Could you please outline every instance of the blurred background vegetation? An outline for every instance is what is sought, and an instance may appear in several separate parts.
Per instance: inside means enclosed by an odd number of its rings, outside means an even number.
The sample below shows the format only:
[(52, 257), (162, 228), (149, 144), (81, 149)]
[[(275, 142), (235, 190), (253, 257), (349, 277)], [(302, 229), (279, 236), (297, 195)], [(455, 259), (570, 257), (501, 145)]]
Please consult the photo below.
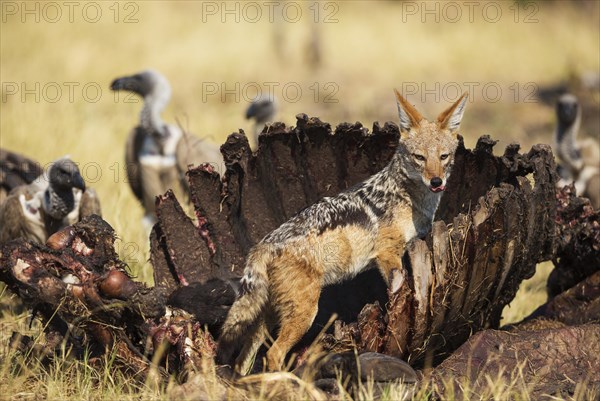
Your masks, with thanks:
[[(171, 82), (173, 97), (162, 118), (169, 123), (177, 121), (194, 134), (221, 144), (233, 130), (252, 131), (252, 123), (244, 119), (245, 109), (258, 90), (275, 94), (280, 108), (276, 119), (294, 126), (296, 114), (302, 112), (333, 124), (358, 121), (371, 128), (373, 122), (398, 120), (392, 88), (398, 88), (428, 117), (434, 117), (463, 91), (469, 90), (471, 98), (461, 129), (468, 147), (473, 147), (479, 135), (488, 134), (499, 141), (498, 153), (510, 142), (519, 141), (525, 150), (537, 142), (551, 143), (554, 122), (553, 93), (565, 87), (585, 93), (584, 123), (589, 135), (599, 134), (599, 90), (586, 90), (600, 69), (600, 3), (596, 1), (497, 1), (454, 2), (364, 1), (325, 1), (234, 2), (148, 1), (48, 3), (3, 1), (0, 50), (2, 91), (0, 133), (0, 146), (24, 154), (44, 164), (68, 153), (81, 167), (88, 184), (96, 188), (101, 198), (104, 217), (118, 232), (120, 254), (140, 279), (151, 282), (147, 261), (147, 237), (140, 224), (142, 212), (124, 179), (124, 139), (136, 123), (142, 103), (121, 93), (115, 94), (108, 89), (113, 78), (151, 68), (161, 71)], [(546, 97), (535, 96), (539, 88)]]

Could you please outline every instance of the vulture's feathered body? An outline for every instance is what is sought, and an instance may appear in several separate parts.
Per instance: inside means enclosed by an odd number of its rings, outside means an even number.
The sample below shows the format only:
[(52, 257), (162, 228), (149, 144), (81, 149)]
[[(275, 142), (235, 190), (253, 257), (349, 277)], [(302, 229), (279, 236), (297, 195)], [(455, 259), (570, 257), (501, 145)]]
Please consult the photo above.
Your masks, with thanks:
[(581, 108), (577, 99), (574, 95), (566, 93), (560, 97), (556, 105), (557, 125), (554, 138), (555, 151), (561, 162), (558, 167), (560, 176), (559, 187), (573, 182), (578, 195), (589, 198), (594, 208), (600, 208), (600, 144), (592, 138), (577, 139), (581, 120)]
[(246, 119), (254, 119), (253, 145), (254, 149), (258, 148), (258, 136), (263, 130), (266, 123), (272, 122), (277, 111), (277, 106), (274, 98), (266, 95), (261, 95), (252, 101), (246, 112)]
[(0, 243), (17, 238), (24, 238), (44, 244), (48, 238), (57, 231), (67, 226), (78, 222), (81, 218), (93, 214), (101, 214), (99, 201), (94, 189), (86, 189), (85, 183), (76, 164), (68, 158), (58, 160), (51, 165), (47, 172), (41, 175), (30, 184), (14, 188), (0, 206)]
[(222, 162), (222, 157), (218, 146), (183, 132), (178, 126), (164, 123), (161, 118), (161, 113), (170, 100), (171, 88), (165, 77), (153, 70), (147, 70), (140, 73), (115, 79), (110, 86), (112, 90), (125, 90), (141, 96), (145, 101), (140, 116), (139, 125), (132, 130), (126, 142), (126, 170), (129, 183), (134, 194), (145, 209), (144, 223), (150, 227), (156, 221), (155, 212), (155, 197), (179, 186), (187, 192), (188, 186), (185, 174), (189, 166), (207, 163), (220, 166)]

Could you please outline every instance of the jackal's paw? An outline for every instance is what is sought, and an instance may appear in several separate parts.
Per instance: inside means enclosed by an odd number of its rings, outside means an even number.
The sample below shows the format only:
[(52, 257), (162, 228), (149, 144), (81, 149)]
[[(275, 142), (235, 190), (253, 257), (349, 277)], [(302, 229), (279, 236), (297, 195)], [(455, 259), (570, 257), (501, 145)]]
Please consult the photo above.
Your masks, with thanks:
[(399, 269), (393, 269), (390, 274), (390, 288), (392, 292), (392, 293), (396, 293), (401, 287), (404, 282), (405, 278), (403, 272)]
[(218, 377), (225, 380), (233, 381), (241, 377), (230, 365), (216, 365), (215, 367), (215, 371)]

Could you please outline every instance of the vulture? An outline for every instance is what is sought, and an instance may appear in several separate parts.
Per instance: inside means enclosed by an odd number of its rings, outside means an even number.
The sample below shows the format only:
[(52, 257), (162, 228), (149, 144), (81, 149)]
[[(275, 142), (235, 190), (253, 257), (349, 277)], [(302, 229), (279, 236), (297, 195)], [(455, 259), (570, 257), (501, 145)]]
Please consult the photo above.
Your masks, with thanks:
[(43, 170), (40, 164), (22, 155), (0, 148), (0, 205), (6, 198), (11, 190), (19, 186), (31, 184), (34, 180), (42, 174)]
[(246, 112), (246, 119), (254, 119), (253, 144), (254, 149), (258, 149), (258, 137), (267, 122), (272, 122), (277, 110), (276, 100), (272, 97), (263, 95), (258, 95), (251, 103)]
[(188, 183), (185, 174), (189, 166), (208, 163), (221, 167), (222, 157), (218, 146), (189, 134), (175, 125), (163, 123), (161, 113), (171, 98), (171, 88), (167, 79), (157, 71), (147, 70), (139, 73), (114, 79), (110, 86), (113, 91), (123, 90), (131, 92), (143, 98), (144, 102), (140, 115), (139, 124), (131, 131), (126, 142), (125, 158), (127, 178), (133, 193), (143, 206), (145, 214), (142, 223), (149, 230), (156, 221), (155, 208), (155, 196), (164, 194), (167, 190), (179, 187), (189, 193)]
[(554, 137), (554, 144), (555, 152), (560, 160), (558, 171), (561, 178), (558, 184), (561, 187), (568, 184), (573, 183), (578, 195), (589, 198), (595, 210), (600, 208), (600, 144), (592, 138), (577, 139), (581, 120), (581, 108), (576, 96), (566, 93), (559, 97), (556, 107), (557, 124)]
[(18, 238), (25, 238), (36, 242), (43, 243), (54, 233), (67, 226), (74, 224), (84, 217), (94, 214), (101, 215), (99, 200), (94, 190), (86, 187), (83, 179), (76, 164), (68, 158), (62, 158), (52, 163), (47, 172), (37, 177), (32, 183), (14, 188), (0, 206), (0, 243)]

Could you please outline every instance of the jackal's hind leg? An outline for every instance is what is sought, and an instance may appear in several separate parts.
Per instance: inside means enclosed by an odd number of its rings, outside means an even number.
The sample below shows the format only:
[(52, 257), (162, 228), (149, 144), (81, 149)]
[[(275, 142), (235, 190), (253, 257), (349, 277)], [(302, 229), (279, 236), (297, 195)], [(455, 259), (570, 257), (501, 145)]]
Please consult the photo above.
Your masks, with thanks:
[(263, 313), (252, 326), (247, 334), (247, 338), (235, 362), (235, 370), (242, 375), (248, 374), (254, 362), (256, 354), (268, 335), (268, 327)]
[(284, 305), (276, 311), (279, 318), (280, 328), (277, 338), (267, 353), (267, 366), (270, 371), (279, 370), (282, 368), (285, 358), (290, 349), (300, 340), (309, 329), (313, 322), (316, 316), (318, 308), (318, 301), (321, 288), (320, 284), (300, 281), (297, 288), (302, 288), (302, 291), (288, 292), (280, 295), (279, 305)]

